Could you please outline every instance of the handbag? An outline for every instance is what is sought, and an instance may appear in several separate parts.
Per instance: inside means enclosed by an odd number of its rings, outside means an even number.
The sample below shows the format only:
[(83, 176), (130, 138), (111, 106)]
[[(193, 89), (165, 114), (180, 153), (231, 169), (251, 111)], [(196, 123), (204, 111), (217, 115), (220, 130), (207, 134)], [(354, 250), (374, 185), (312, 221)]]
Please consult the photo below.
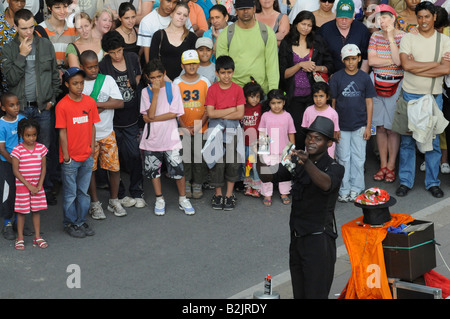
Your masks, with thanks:
[(374, 86), (378, 95), (382, 97), (390, 97), (394, 95), (396, 93), (398, 86), (402, 79), (398, 79), (398, 81), (396, 82), (383, 81), (383, 80), (377, 77), (375, 73), (374, 74)]
[[(330, 76), (326, 73), (315, 71), (313, 71), (312, 74), (315, 81), (316, 82), (323, 82), (328, 83), (329, 77)], [(313, 48), (311, 48), (309, 54), (310, 59), (312, 58)]]

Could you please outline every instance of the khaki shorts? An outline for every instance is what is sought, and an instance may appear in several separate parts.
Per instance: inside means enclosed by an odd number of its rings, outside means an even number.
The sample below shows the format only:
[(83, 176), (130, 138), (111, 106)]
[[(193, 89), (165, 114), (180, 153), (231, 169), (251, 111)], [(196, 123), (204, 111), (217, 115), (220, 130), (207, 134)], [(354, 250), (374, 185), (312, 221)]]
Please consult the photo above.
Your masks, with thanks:
[(101, 168), (110, 171), (116, 172), (120, 171), (120, 165), (119, 160), (118, 149), (115, 134), (113, 130), (112, 133), (106, 137), (100, 140), (95, 142), (94, 160), (93, 167), (93, 171), (97, 171), (97, 163), (99, 159), (99, 164)]

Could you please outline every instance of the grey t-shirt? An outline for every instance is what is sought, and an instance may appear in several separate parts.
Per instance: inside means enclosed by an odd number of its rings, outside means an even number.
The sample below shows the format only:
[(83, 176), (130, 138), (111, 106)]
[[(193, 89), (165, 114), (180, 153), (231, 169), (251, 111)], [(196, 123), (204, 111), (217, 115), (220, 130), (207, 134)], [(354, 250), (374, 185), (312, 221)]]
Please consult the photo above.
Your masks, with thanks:
[(37, 98), (36, 93), (36, 82), (35, 65), (36, 47), (34, 41), (32, 44), (32, 49), (26, 58), (25, 75), (25, 97), (28, 102), (35, 102)]

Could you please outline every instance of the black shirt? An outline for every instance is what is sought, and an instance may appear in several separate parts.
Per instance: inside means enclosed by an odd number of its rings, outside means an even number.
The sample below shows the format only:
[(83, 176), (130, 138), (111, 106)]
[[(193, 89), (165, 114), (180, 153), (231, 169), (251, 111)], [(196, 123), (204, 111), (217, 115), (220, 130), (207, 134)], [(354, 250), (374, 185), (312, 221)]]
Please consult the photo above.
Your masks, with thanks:
[(293, 184), (291, 192), (292, 196), (292, 205), (290, 219), (290, 227), (291, 231), (295, 231), (298, 236), (302, 236), (314, 233), (323, 232), (333, 232), (334, 212), (339, 190), (344, 173), (344, 167), (339, 164), (326, 153), (318, 161), (314, 163), (319, 169), (329, 175), (331, 179), (331, 188), (327, 191), (323, 191), (314, 184), (302, 165), (297, 165), (294, 176), (283, 166), (280, 163), (278, 171), (273, 177), (273, 182), (286, 181), (292, 179)]

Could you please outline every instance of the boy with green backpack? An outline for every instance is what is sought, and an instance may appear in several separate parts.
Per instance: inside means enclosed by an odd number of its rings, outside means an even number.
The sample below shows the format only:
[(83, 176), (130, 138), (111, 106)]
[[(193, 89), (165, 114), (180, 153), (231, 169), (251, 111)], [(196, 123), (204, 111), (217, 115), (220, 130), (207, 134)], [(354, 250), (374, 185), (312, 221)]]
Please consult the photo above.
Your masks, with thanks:
[(120, 167), (117, 143), (113, 127), (114, 109), (123, 108), (123, 99), (119, 89), (114, 79), (108, 75), (99, 74), (99, 68), (97, 54), (91, 50), (86, 50), (80, 56), (80, 63), (81, 69), (85, 71), (86, 75), (83, 92), (83, 94), (90, 95), (96, 102), (100, 118), (100, 122), (95, 124), (96, 129), (94, 159), (92, 174), (89, 190), (91, 198), (89, 213), (93, 219), (106, 219), (100, 202), (97, 196), (95, 172), (97, 169), (97, 161), (101, 167), (109, 172), (110, 186), (110, 197), (107, 209), (117, 216), (125, 216), (127, 213), (119, 201), (118, 194), (120, 179)]

